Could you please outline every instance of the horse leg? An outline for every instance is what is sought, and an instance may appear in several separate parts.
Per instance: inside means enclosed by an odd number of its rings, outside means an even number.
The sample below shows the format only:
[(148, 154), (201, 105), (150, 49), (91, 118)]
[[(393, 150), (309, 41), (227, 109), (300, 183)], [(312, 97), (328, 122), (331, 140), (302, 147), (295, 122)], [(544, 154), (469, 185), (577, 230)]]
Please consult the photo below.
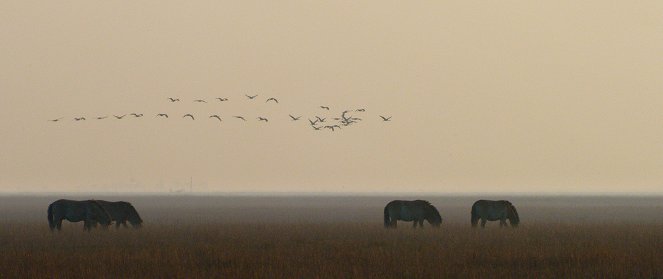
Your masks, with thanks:
[(62, 219), (57, 219), (56, 226), (55, 226), (58, 231), (61, 231), (62, 223)]
[(505, 219), (503, 218), (504, 219), (500, 219), (500, 226), (501, 228), (507, 226)]
[(126, 220), (124, 221), (122, 221), (122, 226), (123, 224), (124, 228), (128, 228), (128, 226), (126, 222)]
[(121, 224), (122, 223), (118, 220), (116, 220), (116, 229), (119, 229)]
[(481, 227), (484, 228), (485, 228), (485, 225), (487, 221), (485, 218), (482, 218), (481, 221)]
[(423, 220), (419, 220), (419, 227), (421, 227), (423, 229), (424, 220), (422, 219)]

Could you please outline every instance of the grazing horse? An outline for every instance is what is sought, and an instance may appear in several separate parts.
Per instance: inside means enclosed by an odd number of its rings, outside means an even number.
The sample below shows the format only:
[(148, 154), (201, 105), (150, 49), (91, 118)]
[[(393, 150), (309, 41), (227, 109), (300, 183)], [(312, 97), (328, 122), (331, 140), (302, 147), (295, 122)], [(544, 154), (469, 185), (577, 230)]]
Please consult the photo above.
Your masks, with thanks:
[(408, 221), (414, 221), (413, 228), (417, 228), (417, 224), (423, 228), (423, 221), (426, 220), (434, 227), (439, 227), (442, 221), (442, 219), (437, 209), (427, 201), (421, 200), (410, 201), (394, 200), (387, 204), (384, 209), (384, 224), (385, 228), (397, 228), (397, 220)]
[(485, 227), (486, 221), (500, 221), (500, 227), (507, 226), (506, 219), (508, 219), (511, 227), (517, 227), (519, 223), (519, 216), (517, 211), (511, 202), (503, 200), (496, 201), (488, 200), (478, 200), (473, 205), (471, 211), (471, 221), (472, 227), (476, 227), (479, 219), (481, 219), (481, 227)]
[(105, 227), (109, 226), (111, 222), (110, 216), (96, 200), (77, 201), (61, 199), (50, 204), (47, 211), (49, 226), (52, 232), (56, 227), (58, 231), (61, 230), (62, 220), (67, 220), (71, 222), (77, 222), (84, 221), (84, 230), (88, 231), (97, 223), (99, 223)]
[(96, 200), (104, 209), (110, 216), (112, 220), (116, 222), (116, 228), (119, 228), (122, 224), (126, 229), (127, 225), (126, 222), (129, 221), (133, 228), (137, 229), (142, 226), (143, 221), (131, 203), (122, 201), (114, 202), (105, 201), (101, 200)]

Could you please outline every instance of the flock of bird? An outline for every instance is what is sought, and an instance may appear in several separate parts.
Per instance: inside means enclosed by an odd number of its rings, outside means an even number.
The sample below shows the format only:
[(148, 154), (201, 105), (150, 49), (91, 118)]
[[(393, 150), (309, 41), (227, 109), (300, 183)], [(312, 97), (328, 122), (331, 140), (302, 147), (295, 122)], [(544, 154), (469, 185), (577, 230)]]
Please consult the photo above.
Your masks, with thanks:
[[(352, 116), (351, 113), (356, 112), (361, 113), (366, 112), (366, 109), (362, 108), (341, 111), (340, 117), (335, 117), (332, 119), (336, 122), (328, 121), (326, 117), (315, 115), (313, 119), (309, 118), (308, 121), (312, 129), (316, 130), (327, 129), (334, 131), (343, 127), (350, 126), (363, 120), (359, 117)], [(132, 114), (112, 115), (116, 119), (120, 120), (128, 116), (133, 116), (133, 118), (145, 117), (143, 113), (130, 113)], [(212, 114), (208, 118), (217, 120), (221, 122), (223, 121), (222, 117), (217, 114)], [(278, 104), (279, 102), (277, 98), (271, 97), (266, 99), (265, 103), (274, 102), (272, 103)], [(291, 121), (298, 121), (303, 117), (290, 114), (288, 115)], [(170, 118), (169, 114), (163, 113), (159, 113), (154, 116), (160, 118)], [(379, 115), (380, 119), (385, 122), (391, 121), (391, 116), (387, 116)], [(189, 113), (182, 116), (182, 118), (188, 118), (192, 120), (196, 120), (196, 117), (192, 114)], [(243, 121), (247, 121), (246, 117), (239, 115), (234, 115), (231, 117)], [(257, 121), (269, 122), (268, 118), (261, 116), (256, 117)], [(244, 95), (249, 100), (255, 100), (259, 95)], [(180, 102), (180, 98), (175, 98), (169, 97), (168, 99), (171, 103)], [(86, 117), (74, 117), (72, 121), (83, 121), (87, 120)], [(199, 103), (207, 103), (207, 101), (203, 99), (196, 99), (192, 102)], [(230, 99), (219, 97), (214, 99), (222, 102), (226, 102)], [(319, 108), (323, 110), (330, 111), (330, 106), (319, 106)], [(102, 120), (107, 118), (110, 116), (98, 116), (93, 119)], [(54, 119), (50, 119), (51, 122), (57, 122), (63, 120), (64, 117)]]

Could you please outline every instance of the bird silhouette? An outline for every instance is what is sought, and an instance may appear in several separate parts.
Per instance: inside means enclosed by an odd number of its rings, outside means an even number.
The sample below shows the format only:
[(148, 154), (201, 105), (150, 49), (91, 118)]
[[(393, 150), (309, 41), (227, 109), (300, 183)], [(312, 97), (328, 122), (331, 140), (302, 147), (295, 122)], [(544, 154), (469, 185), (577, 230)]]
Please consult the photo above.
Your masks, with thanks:
[(268, 119), (266, 118), (260, 117), (256, 118), (260, 121), (263, 121), (268, 122)]
[(316, 117), (317, 119), (320, 123), (325, 122), (326, 118), (321, 118), (317, 116)]
[(64, 118), (62, 117), (60, 117), (60, 118), (48, 120), (49, 121), (53, 122), (57, 122), (61, 120), (62, 119)]
[(136, 118), (141, 117), (143, 116), (142, 112), (141, 114), (134, 113), (130, 114), (136, 117)]
[(242, 116), (232, 116), (235, 118), (240, 119), (246, 121), (246, 119)]
[(312, 128), (315, 130), (319, 130), (323, 127), (317, 127), (313, 125), (312, 124)]
[(126, 114), (121, 116), (113, 115), (113, 116), (118, 119), (121, 119), (126, 116)]
[(365, 112), (365, 109), (362, 108), (360, 109), (355, 110), (358, 112)]
[(160, 113), (155, 116), (160, 117), (164, 117), (168, 118), (168, 115), (163, 113)]
[(183, 118), (187, 117), (187, 116), (191, 118), (193, 120), (195, 120), (194, 116), (190, 114), (187, 114), (183, 116)]
[(311, 125), (315, 125), (318, 121), (319, 120), (312, 121), (314, 120), (308, 119), (308, 121), (309, 121)]
[(77, 117), (79, 118), (74, 118), (75, 121), (87, 120), (86, 119), (85, 117)]
[(246, 97), (250, 99), (253, 99), (257, 97), (258, 95), (257, 94), (252, 96), (245, 94)]
[(181, 100), (178, 98), (169, 98), (171, 97), (167, 98), (172, 102), (178, 102)]
[(338, 128), (340, 129), (340, 126), (336, 125), (332, 125), (330, 126), (326, 126), (323, 128), (327, 128), (333, 130), (331, 131), (336, 131), (333, 129)]
[(327, 106), (320, 106), (320, 108), (328, 110), (329, 110), (331, 109)]
[(100, 116), (95, 118), (98, 120), (101, 120), (107, 118), (107, 116)]
[(220, 121), (222, 121), (222, 119), (217, 115), (212, 115), (208, 117), (211, 118), (216, 118)]
[(208, 103), (204, 100), (200, 99), (197, 99), (192, 102), (206, 103)]
[(273, 98), (270, 98), (265, 101), (268, 102), (271, 100), (272, 100), (277, 103), (279, 103), (277, 99)]
[(390, 120), (392, 117), (391, 116), (387, 117), (380, 115), (380, 116), (383, 120), (384, 121), (390, 121)]
[(292, 118), (292, 121), (296, 121), (300, 119), (301, 117), (302, 116), (296, 117), (295, 117), (289, 114), (290, 118)]
[(221, 102), (228, 101), (228, 98), (215, 98)]

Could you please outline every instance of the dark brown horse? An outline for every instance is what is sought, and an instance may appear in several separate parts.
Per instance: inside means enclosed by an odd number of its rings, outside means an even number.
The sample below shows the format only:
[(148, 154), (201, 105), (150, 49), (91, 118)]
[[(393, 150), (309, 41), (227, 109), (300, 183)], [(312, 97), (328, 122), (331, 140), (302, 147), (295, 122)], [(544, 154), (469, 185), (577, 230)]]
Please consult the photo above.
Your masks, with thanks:
[(58, 231), (61, 230), (62, 220), (67, 220), (71, 222), (84, 222), (84, 230), (90, 231), (89, 230), (98, 223), (105, 227), (109, 226), (111, 222), (111, 217), (96, 200), (77, 201), (62, 199), (50, 204), (47, 211), (47, 215), (50, 228), (52, 232), (56, 227)]
[(512, 227), (517, 227), (520, 222), (518, 212), (511, 202), (504, 200), (495, 201), (489, 200), (479, 200), (474, 203), (471, 210), (471, 221), (472, 227), (476, 227), (480, 218), (481, 222), (481, 227), (485, 227), (486, 221), (500, 221), (500, 227), (507, 226), (506, 220), (508, 219)]
[(423, 221), (426, 220), (434, 227), (439, 227), (442, 221), (442, 219), (437, 209), (427, 201), (421, 200), (408, 201), (398, 200), (394, 200), (387, 204), (384, 209), (384, 224), (385, 228), (396, 228), (397, 224), (397, 220), (408, 221), (414, 221), (413, 228), (417, 228), (417, 224), (423, 228)]
[(96, 200), (105, 210), (110, 216), (112, 220), (116, 222), (116, 228), (119, 228), (122, 224), (126, 229), (127, 225), (126, 222), (128, 221), (132, 226), (134, 228), (141, 228), (143, 221), (136, 210), (131, 203), (122, 201), (115, 202), (111, 202), (102, 200)]

